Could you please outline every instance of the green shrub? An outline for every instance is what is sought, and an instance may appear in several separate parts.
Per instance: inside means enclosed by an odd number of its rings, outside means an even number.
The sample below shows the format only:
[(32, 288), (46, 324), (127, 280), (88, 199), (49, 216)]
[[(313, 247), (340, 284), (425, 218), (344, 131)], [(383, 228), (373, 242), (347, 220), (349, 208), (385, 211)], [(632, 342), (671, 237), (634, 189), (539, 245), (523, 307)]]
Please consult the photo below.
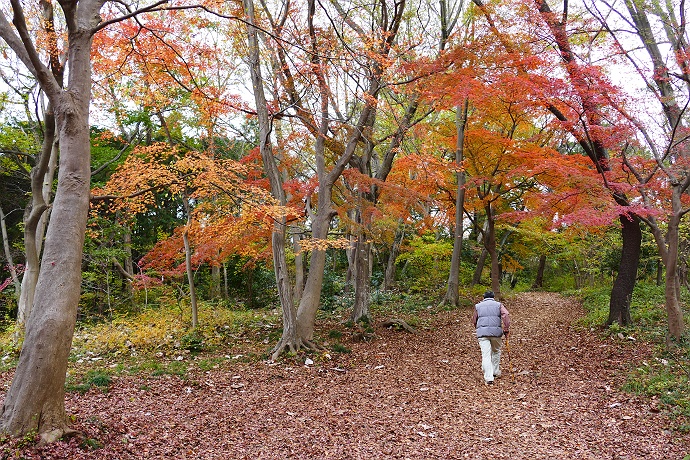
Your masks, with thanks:
[(332, 345), (331, 350), (336, 353), (346, 354), (351, 353), (351, 350), (345, 346), (339, 343), (336, 343)]

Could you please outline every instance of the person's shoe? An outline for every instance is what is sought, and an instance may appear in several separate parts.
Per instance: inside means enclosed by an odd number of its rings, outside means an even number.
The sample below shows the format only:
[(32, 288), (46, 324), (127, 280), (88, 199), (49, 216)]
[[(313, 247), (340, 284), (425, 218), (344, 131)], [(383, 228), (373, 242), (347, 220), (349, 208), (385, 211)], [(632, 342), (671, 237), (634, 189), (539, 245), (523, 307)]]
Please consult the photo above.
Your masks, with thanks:
[(495, 383), (492, 381), (485, 381), (485, 385), (490, 386), (488, 385), (492, 385)]
[(494, 374), (494, 378), (496, 379), (501, 378), (501, 374), (502, 375), (500, 372), (496, 374)]

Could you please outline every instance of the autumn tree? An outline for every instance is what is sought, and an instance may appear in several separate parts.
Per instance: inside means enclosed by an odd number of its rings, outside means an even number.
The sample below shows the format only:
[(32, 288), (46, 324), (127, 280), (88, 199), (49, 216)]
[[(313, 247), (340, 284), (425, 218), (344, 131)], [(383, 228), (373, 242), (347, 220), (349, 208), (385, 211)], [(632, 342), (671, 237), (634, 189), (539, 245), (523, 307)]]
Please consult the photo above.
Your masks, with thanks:
[[(365, 152), (366, 136), (373, 126), (383, 82), (383, 75), (405, 7), (405, 2), (397, 2), (391, 5), (381, 3), (372, 11), (362, 10), (363, 18), (375, 17), (373, 29), (367, 32), (335, 1), (329, 9), (314, 2), (308, 5), (306, 18), (299, 18), (300, 11), (291, 6), (279, 16), (271, 16), (269, 7), (264, 9), (272, 35), (268, 40), (274, 40), (273, 68), (279, 70), (276, 80), (280, 85), (275, 103), (279, 105), (270, 115), (275, 117), (285, 111), (301, 124), (291, 128), (307, 133), (311, 139), (308, 151), (312, 154), (315, 173), (313, 184), (305, 198), (305, 207), (311, 227), (311, 243), (302, 242), (303, 249), (310, 249), (309, 271), (296, 313), (295, 338), (284, 337), (275, 349), (274, 357), (284, 349), (315, 346), (313, 339), (315, 316), (319, 306), (328, 240), (329, 227), (337, 212), (333, 204), (334, 189), (346, 168), (360, 152)], [(318, 21), (336, 21), (340, 30), (360, 37), (353, 49), (338, 47), (339, 37), (335, 30), (330, 30)], [(342, 93), (358, 101), (344, 113), (337, 104)], [(304, 65), (293, 65), (298, 57)], [(361, 72), (361, 76), (353, 77), (355, 71)]]
[[(588, 4), (588, 8), (615, 40), (618, 50), (634, 70), (634, 74), (648, 90), (641, 104), (656, 103), (665, 121), (654, 127), (640, 114), (618, 101), (611, 101), (636, 132), (640, 141), (630, 140), (621, 152), (621, 161), (635, 180), (632, 184), (650, 209), (660, 209), (664, 216), (666, 230), (654, 212), (641, 217), (650, 227), (666, 269), (665, 295), (669, 334), (676, 339), (680, 338), (685, 328), (680, 299), (679, 258), (680, 227), (683, 216), (690, 210), (686, 193), (690, 184), (687, 105), (690, 98), (690, 61), (685, 19), (685, 4), (653, 2), (648, 4), (627, 0), (622, 5), (610, 4), (600, 5)], [(641, 44), (645, 52), (642, 56), (628, 44), (634, 42)], [(619, 27), (618, 23), (630, 26), (627, 30)], [(660, 128), (662, 137), (653, 133)]]
[[(91, 97), (91, 53), (94, 34), (108, 25), (157, 8), (162, 2), (145, 5), (122, 4), (124, 11), (103, 22), (100, 14), (106, 0), (60, 1), (61, 21), (54, 21), (47, 33), (65, 40), (58, 45), (55, 39), (44, 40), (36, 24), (36, 15), (17, 0), (11, 0), (12, 24), (7, 19), (7, 9), (0, 10), (0, 37), (37, 80), (52, 109), (54, 122), (46, 121), (46, 130), (53, 130), (60, 149), (60, 163), (57, 188), (51, 210), (51, 218), (47, 230), (32, 311), (27, 319), (26, 336), (15, 375), (0, 412), (0, 430), (16, 435), (36, 430), (44, 442), (55, 440), (69, 431), (64, 407), (64, 387), (66, 367), (74, 328), (81, 281), (82, 250), (89, 206), (90, 189), (89, 112)], [(39, 2), (44, 11), (52, 15), (52, 1)], [(52, 149), (53, 143), (44, 142), (44, 150)], [(63, 71), (68, 79), (63, 82)]]

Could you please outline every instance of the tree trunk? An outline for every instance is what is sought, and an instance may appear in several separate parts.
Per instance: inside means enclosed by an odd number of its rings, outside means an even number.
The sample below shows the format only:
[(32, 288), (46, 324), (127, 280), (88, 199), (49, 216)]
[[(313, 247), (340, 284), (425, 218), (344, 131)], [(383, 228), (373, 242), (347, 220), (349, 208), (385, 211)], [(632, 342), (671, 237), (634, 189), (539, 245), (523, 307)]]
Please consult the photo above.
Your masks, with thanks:
[(491, 264), (491, 286), (496, 298), (500, 298), (500, 272), (498, 254), (496, 245), (495, 226), (492, 209), (489, 203), (486, 208), (488, 226), (486, 242), (486, 248), (490, 256)]
[[(73, 2), (61, 2), (67, 28), (67, 63), (69, 67), (67, 88), (63, 89), (62, 70), (58, 59), (51, 59), (51, 68), (46, 68), (41, 62), (25, 22), (21, 2), (12, 2), (15, 29), (10, 28), (1, 10), (0, 35), (37, 79), (54, 110), (60, 149), (60, 164), (57, 187), (46, 235), (42, 260), (31, 313), (26, 319), (26, 335), (13, 380), (0, 411), (0, 430), (15, 435), (23, 435), (36, 430), (44, 443), (54, 441), (68, 431), (64, 402), (64, 387), (69, 353), (73, 335), (81, 289), (83, 245), (89, 208), (90, 190), (90, 132), (88, 118), (91, 94), (91, 49), (93, 33), (101, 20), (99, 12), (104, 0), (81, 0), (78, 9)], [(52, 3), (45, 2), (44, 13), (52, 15)], [(51, 130), (50, 123), (46, 123), (46, 130)]]
[(123, 237), (123, 246), (125, 253), (125, 258), (123, 267), (124, 271), (130, 276), (125, 276), (123, 280), (126, 286), (126, 290), (131, 300), (133, 292), (132, 283), (131, 281), (134, 276), (134, 266), (132, 252), (132, 235), (130, 225), (126, 225), (122, 228), (124, 232)]
[(680, 285), (678, 275), (678, 263), (679, 231), (682, 214), (681, 191), (678, 187), (674, 187), (672, 199), (673, 212), (669, 219), (666, 236), (667, 244), (665, 294), (667, 316), (669, 335), (679, 341), (684, 331), (684, 324), (683, 315), (680, 303)]
[[(399, 250), (399, 248), (404, 238), (404, 227), (401, 221), (399, 223), (399, 230), (394, 237), (393, 243), (389, 253), (383, 282), (382, 291), (387, 291), (391, 289), (395, 281), (395, 264)], [(398, 239), (398, 233), (400, 234)]]
[[(270, 183), (272, 196), (282, 205), (286, 205), (286, 196), (283, 188), (280, 174), (273, 152), (270, 138), (271, 126), (263, 84), (260, 64), (258, 34), (255, 25), (255, 14), (253, 0), (244, 0), (244, 5), (247, 22), (247, 34), (249, 50), (249, 67), (259, 123), (260, 149), (265, 171)], [(285, 251), (285, 237), (286, 217), (274, 219), (271, 241), (274, 270), (282, 312), (283, 326), (283, 331), (280, 341), (275, 347), (272, 356), (274, 360), (286, 348), (293, 351), (300, 347), (297, 336), (296, 313), (289, 276)]]
[(369, 318), (370, 314), (369, 310), (371, 290), (371, 266), (370, 262), (371, 256), (371, 242), (367, 241), (366, 233), (360, 232), (355, 245), (356, 256), (355, 273), (355, 296), (352, 314), (351, 321), (355, 323), (365, 318)]
[(191, 217), (189, 214), (188, 198), (185, 196), (185, 207), (188, 217), (187, 226), (183, 232), (183, 240), (185, 252), (185, 263), (186, 271), (189, 287), (191, 308), (192, 328), (196, 329), (198, 325), (198, 308), (196, 292), (194, 280), (194, 276), (191, 259), (192, 253), (188, 235), (188, 229), (191, 222)]
[(475, 270), (471, 284), (471, 286), (475, 286), (481, 282), (481, 277), (486, 261), (488, 254), (486, 247), (483, 247), (478, 260)]
[[(297, 312), (297, 335), (302, 343), (308, 346), (312, 346), (316, 314), (320, 305), (320, 298), (324, 274), (326, 254), (325, 249), (314, 248), (311, 252), (309, 269), (304, 291)], [(330, 193), (324, 190), (319, 193), (319, 212), (314, 217), (312, 225), (312, 237), (317, 240), (325, 240), (328, 235), (328, 229), (331, 221), (330, 206)]]
[(631, 324), (630, 305), (635, 284), (639, 261), (642, 236), (639, 219), (635, 216), (628, 217), (621, 214), (620, 219), (622, 226), (622, 238), (623, 242), (621, 260), (618, 273), (613, 285), (610, 301), (609, 314), (606, 325), (610, 325), (616, 322), (623, 327)]
[(57, 167), (58, 145), (56, 138), (56, 123), (53, 111), (53, 105), (49, 103), (46, 110), (44, 122), (44, 135), (43, 144), (38, 162), (31, 172), (31, 182), (32, 198), (31, 205), (26, 209), (24, 220), (25, 271), (22, 279), (21, 290), (18, 306), (16, 340), (23, 334), (25, 325), (31, 313), (39, 275), (43, 239), (50, 215), (50, 202), (53, 182)]
[(227, 300), (229, 297), (228, 284), (227, 263), (223, 262), (223, 298)]
[(460, 170), (456, 173), (457, 187), (455, 209), (455, 224), (453, 245), (453, 249), (446, 293), (441, 303), (456, 306), (459, 304), (459, 273), (463, 239), (463, 229), (465, 189), (465, 173), (463, 168), (464, 154), (464, 135), (468, 112), (469, 105), (469, 101), (465, 100), (464, 106), (458, 106), (456, 112), (456, 121), (457, 141), (455, 158), (456, 166)]
[(546, 262), (546, 255), (541, 255), (539, 261), (538, 269), (536, 278), (532, 286), (532, 289), (538, 289), (543, 287), (543, 281)]
[(221, 295), (221, 279), (220, 266), (214, 264), (211, 268), (211, 284), (210, 295), (212, 299), (219, 299)]
[(1, 207), (0, 210), (0, 227), (2, 234), (3, 246), (7, 263), (15, 289), (15, 296), (16, 300), (19, 300), (21, 293), (21, 283), (18, 277), (17, 269), (14, 263), (11, 251), (9, 239), (6, 226), (6, 217)]
[(295, 272), (294, 295), (294, 303), (299, 305), (304, 288), (305, 278), (304, 255), (301, 246), (301, 242), (300, 229), (296, 227), (293, 227), (292, 235), (293, 249), (295, 256)]
[[(89, 207), (90, 177), (90, 150), (88, 115), (90, 77), (87, 69), (70, 70), (70, 79), (84, 79), (81, 93), (75, 87), (70, 94), (65, 93), (56, 108), (61, 146), (58, 185), (47, 231), (43, 256), (31, 314), (27, 319), (25, 340), (11, 387), (6, 396), (0, 418), (0, 431), (6, 431), (14, 435), (21, 435), (36, 429), (45, 442), (50, 442), (63, 434), (68, 429), (64, 405), (64, 388), (68, 356), (71, 346), (81, 288), (81, 271), (83, 244)], [(90, 41), (83, 39), (80, 48), (86, 56), (71, 56), (71, 69), (81, 64), (88, 66)], [(70, 40), (70, 49), (77, 48), (73, 44), (74, 36)]]

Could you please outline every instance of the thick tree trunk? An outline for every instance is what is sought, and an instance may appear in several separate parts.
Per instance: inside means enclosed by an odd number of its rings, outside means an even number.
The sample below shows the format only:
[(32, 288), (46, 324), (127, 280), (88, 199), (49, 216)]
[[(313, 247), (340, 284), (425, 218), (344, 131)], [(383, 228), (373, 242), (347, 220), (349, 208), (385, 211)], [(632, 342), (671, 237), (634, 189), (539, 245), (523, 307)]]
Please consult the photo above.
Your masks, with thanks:
[[(0, 417), (0, 429), (18, 436), (37, 429), (46, 443), (61, 435), (68, 429), (64, 406), (64, 388), (67, 364), (76, 318), (76, 312), (81, 290), (81, 269), (83, 245), (89, 206), (90, 165), (88, 111), (88, 92), (80, 95), (83, 99), (76, 108), (72, 95), (65, 95), (60, 105), (56, 107), (61, 143), (60, 168), (58, 176), (58, 185), (46, 237), (44, 253), (34, 299), (33, 310), (27, 321), (25, 340), (11, 387), (6, 396)], [(87, 57), (89, 48), (85, 42), (84, 46)]]
[(622, 226), (622, 238), (623, 242), (621, 260), (618, 273), (613, 285), (610, 301), (609, 316), (606, 324), (610, 325), (616, 322), (623, 327), (631, 324), (630, 305), (635, 284), (639, 261), (642, 236), (639, 219), (634, 216), (628, 217), (621, 214), (620, 219)]
[(365, 318), (369, 318), (370, 314), (369, 309), (370, 305), (371, 285), (371, 266), (370, 262), (371, 254), (371, 242), (367, 241), (366, 235), (362, 231), (357, 240), (355, 246), (356, 255), (355, 274), (355, 298), (351, 317), (351, 321), (355, 323)]

